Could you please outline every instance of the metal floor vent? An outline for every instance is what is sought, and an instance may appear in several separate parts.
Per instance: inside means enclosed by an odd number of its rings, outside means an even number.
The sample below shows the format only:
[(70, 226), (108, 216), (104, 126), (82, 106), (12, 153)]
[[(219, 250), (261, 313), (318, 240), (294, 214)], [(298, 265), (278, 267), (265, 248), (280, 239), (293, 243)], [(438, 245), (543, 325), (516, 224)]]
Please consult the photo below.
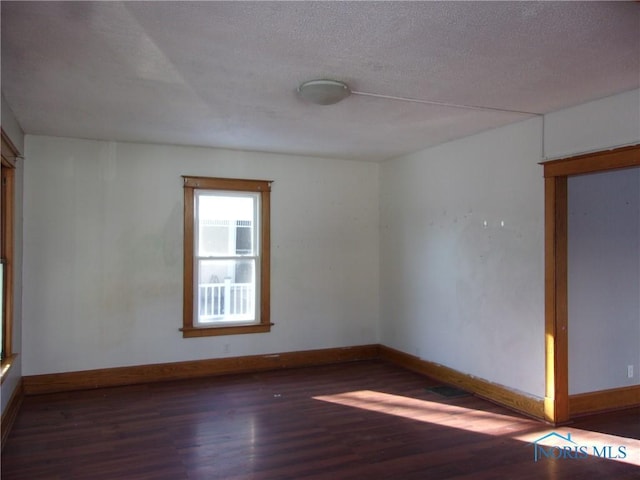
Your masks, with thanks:
[(471, 394), (464, 390), (452, 386), (442, 385), (441, 386), (427, 387), (426, 390), (437, 394), (446, 397), (458, 397), (467, 396)]

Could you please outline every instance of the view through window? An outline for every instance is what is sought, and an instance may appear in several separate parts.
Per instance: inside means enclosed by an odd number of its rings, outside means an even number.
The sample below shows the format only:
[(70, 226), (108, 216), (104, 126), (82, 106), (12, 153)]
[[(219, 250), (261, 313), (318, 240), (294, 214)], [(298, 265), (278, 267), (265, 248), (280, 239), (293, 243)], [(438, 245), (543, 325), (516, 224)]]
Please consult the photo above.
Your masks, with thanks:
[(244, 180), (201, 177), (185, 177), (185, 274), (183, 335), (188, 336), (197, 336), (268, 331), (270, 326), (269, 315), (269, 204), (270, 182), (259, 180)]

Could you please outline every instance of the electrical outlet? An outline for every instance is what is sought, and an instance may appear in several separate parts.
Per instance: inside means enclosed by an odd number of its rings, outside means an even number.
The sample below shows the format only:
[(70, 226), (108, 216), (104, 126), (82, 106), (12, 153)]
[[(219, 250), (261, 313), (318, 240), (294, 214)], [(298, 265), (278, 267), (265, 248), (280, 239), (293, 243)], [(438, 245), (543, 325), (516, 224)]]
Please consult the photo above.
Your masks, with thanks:
[(628, 378), (633, 378), (634, 376), (634, 366), (632, 365), (628, 365), (627, 369), (627, 374)]

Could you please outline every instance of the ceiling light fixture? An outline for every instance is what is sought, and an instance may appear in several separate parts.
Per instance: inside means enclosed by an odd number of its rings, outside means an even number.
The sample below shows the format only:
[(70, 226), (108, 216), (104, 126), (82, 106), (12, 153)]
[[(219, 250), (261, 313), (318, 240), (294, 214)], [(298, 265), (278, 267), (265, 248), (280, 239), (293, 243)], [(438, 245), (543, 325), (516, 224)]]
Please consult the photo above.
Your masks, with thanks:
[(297, 90), (299, 97), (311, 103), (322, 105), (330, 105), (335, 104), (346, 98), (352, 94), (377, 98), (429, 105), (463, 109), (491, 111), (517, 114), (531, 116), (542, 116), (540, 113), (475, 105), (456, 104), (452, 103), (426, 100), (414, 98), (394, 96), (351, 90), (349, 86), (345, 83), (340, 81), (327, 79), (319, 79), (305, 82), (300, 85)]
[(320, 105), (331, 105), (339, 102), (350, 95), (351, 91), (347, 84), (341, 81), (320, 79), (321, 80), (313, 80), (302, 83), (297, 90), (299, 96), (303, 99), (309, 102)]

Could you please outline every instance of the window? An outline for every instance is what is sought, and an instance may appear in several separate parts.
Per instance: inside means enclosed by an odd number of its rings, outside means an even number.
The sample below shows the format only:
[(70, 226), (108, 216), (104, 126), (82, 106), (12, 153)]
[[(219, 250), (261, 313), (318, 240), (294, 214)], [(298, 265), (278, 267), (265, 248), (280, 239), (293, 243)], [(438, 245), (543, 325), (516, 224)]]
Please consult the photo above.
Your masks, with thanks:
[(266, 332), (270, 331), (269, 281), (270, 277), (270, 181), (213, 178), (184, 176), (184, 276), (183, 337), (189, 337)]
[(1, 349), (0, 354), (2, 365), (2, 379), (10, 366), (12, 355), (13, 289), (13, 240), (14, 198), (14, 185), (15, 161), (18, 152), (2, 131), (0, 218), (0, 299), (0, 307), (2, 314), (2, 326), (0, 340)]

